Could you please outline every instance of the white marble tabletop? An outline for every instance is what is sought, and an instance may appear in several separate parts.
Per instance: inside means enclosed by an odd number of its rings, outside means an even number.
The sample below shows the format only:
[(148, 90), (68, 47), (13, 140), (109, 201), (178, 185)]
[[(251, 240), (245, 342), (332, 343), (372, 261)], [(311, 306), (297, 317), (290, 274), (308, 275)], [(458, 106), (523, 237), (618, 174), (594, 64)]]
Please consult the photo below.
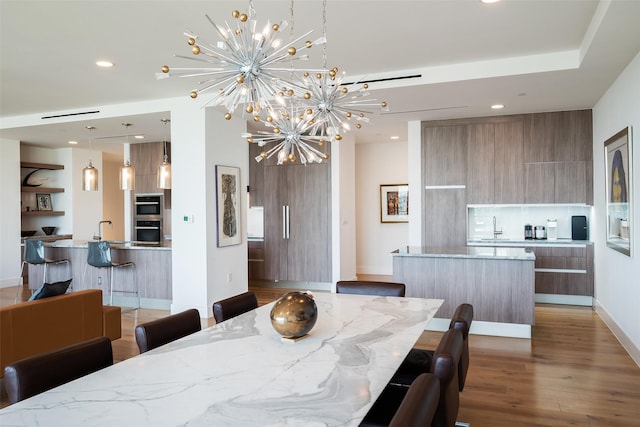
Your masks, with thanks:
[(284, 342), (271, 326), (269, 315), (273, 303), (67, 384), (5, 408), (0, 413), (1, 426), (155, 426), (357, 426), (443, 302), (431, 299), (364, 296), (317, 292), (318, 320), (308, 337), (296, 342)]

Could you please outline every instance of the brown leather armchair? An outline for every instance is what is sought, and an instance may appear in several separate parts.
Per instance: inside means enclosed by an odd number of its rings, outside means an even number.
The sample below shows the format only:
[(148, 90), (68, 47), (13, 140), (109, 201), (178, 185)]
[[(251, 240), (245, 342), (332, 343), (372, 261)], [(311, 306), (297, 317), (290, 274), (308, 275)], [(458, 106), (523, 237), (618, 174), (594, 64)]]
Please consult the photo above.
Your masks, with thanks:
[(213, 304), (213, 313), (216, 323), (220, 323), (224, 321), (254, 309), (258, 307), (257, 295), (251, 291), (247, 291), (247, 292), (225, 299), (218, 301)]
[(95, 338), (55, 350), (35, 355), (12, 363), (6, 366), (4, 370), (4, 381), (10, 404), (12, 404), (112, 365), (113, 357), (111, 341), (105, 336)]
[(338, 281), (336, 284), (336, 293), (349, 294), (362, 294), (367, 295), (390, 296), (405, 297), (405, 285), (401, 283), (389, 282), (384, 282), (364, 281), (354, 280), (352, 281)]
[(150, 350), (201, 330), (201, 324), (199, 312), (195, 309), (190, 309), (183, 312), (171, 315), (142, 324), (138, 325), (135, 329), (135, 336), (138, 347), (141, 354)]

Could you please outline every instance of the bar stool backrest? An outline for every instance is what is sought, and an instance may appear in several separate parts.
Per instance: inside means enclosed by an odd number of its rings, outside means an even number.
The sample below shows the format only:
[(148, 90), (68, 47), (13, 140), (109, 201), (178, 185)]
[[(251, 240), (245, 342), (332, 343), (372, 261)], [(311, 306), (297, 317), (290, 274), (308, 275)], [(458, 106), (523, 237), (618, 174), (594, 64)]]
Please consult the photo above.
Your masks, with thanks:
[(110, 244), (104, 240), (100, 242), (88, 242), (88, 248), (87, 263), (92, 266), (100, 268), (105, 267), (112, 267), (112, 262), (110, 250)]
[(24, 241), (24, 262), (31, 264), (45, 264), (44, 252), (44, 248), (42, 240), (34, 240), (28, 239)]

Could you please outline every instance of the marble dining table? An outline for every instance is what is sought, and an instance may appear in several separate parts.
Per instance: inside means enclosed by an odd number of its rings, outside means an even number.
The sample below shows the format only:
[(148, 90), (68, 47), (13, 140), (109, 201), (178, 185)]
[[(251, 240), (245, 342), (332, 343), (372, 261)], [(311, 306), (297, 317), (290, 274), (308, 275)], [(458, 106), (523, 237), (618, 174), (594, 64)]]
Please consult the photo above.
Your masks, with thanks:
[(437, 299), (386, 297), (315, 292), (314, 296), (318, 309), (317, 323), (307, 336), (295, 342), (283, 340), (270, 323), (271, 303), (163, 346), (7, 407), (0, 411), (1, 426), (119, 426), (357, 426), (363, 418), (444, 301)]

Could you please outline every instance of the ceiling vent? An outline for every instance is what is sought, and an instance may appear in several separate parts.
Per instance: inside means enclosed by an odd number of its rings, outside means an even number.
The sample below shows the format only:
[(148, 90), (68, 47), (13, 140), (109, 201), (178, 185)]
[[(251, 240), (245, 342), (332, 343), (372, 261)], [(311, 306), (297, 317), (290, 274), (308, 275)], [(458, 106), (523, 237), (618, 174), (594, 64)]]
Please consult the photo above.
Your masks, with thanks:
[(42, 119), (48, 119), (65, 117), (78, 116), (83, 115), (100, 113), (99, 109), (94, 111), (78, 112), (74, 113), (62, 114), (58, 115), (44, 116), (40, 118)]
[(416, 75), (411, 75), (392, 77), (375, 79), (363, 80), (355, 82), (342, 83), (341, 86), (351, 85), (356, 83), (360, 84), (371, 83), (384, 82), (402, 80), (409, 79), (422, 78), (422, 74), (414, 74)]

